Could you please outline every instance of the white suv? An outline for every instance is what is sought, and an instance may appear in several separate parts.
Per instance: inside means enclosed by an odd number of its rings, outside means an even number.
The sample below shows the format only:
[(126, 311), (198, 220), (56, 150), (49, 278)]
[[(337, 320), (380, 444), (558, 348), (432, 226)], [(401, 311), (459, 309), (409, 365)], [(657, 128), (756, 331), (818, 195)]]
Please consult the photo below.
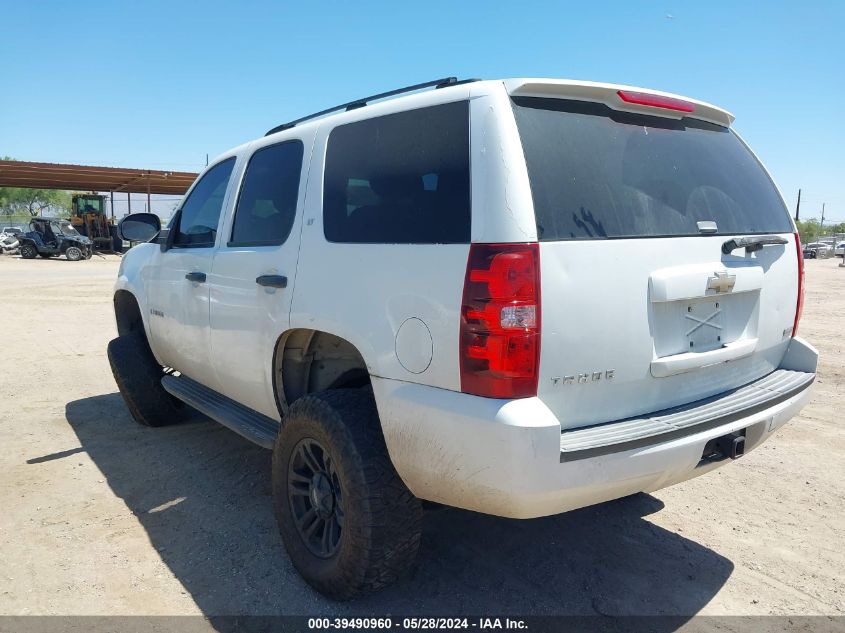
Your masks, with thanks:
[(136, 420), (151, 427), (176, 422), (187, 404), (273, 452), (272, 487), (277, 518), (290, 558), (308, 582), (327, 595), (342, 599), (387, 585), (411, 563), (418, 548), (423, 500), (508, 517), (530, 519), (670, 485), (709, 471), (760, 445), (806, 403), (816, 371), (817, 351), (796, 335), (802, 300), (803, 268), (800, 243), (782, 197), (758, 159), (731, 128), (732, 114), (706, 103), (640, 88), (564, 80), (457, 81), (452, 78), (355, 101), (275, 128), (264, 137), (223, 154), (197, 179), (166, 232), (153, 215), (137, 214), (122, 222), (123, 239), (143, 242), (123, 258), (114, 298), (119, 337), (109, 344), (109, 356), (118, 386)]

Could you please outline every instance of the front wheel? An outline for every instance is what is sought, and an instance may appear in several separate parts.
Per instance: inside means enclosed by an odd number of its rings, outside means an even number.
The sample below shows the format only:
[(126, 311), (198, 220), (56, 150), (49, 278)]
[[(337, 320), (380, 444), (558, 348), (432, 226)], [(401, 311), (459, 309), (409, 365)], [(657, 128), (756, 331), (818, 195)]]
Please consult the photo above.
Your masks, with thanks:
[(71, 261), (78, 261), (83, 258), (83, 254), (81, 250), (77, 247), (72, 246), (68, 247), (65, 253), (66, 258)]
[(274, 448), (272, 464), (272, 487), (275, 511), (284, 543), (294, 565), (306, 581), (326, 596), (340, 600), (375, 591), (394, 582), (414, 561), (420, 543), (422, 513), (421, 504), (406, 487), (392, 465), (384, 442), (372, 393), (362, 389), (341, 389), (308, 395), (292, 404)]
[(37, 249), (33, 245), (29, 244), (25, 244), (20, 247), (20, 254), (23, 259), (33, 259), (37, 257), (38, 253)]
[(139, 424), (156, 427), (172, 424), (184, 419), (186, 412), (186, 406), (168, 393), (160, 383), (165, 371), (157, 362), (145, 338), (140, 332), (117, 337), (108, 344), (107, 354), (116, 384), (132, 416)]

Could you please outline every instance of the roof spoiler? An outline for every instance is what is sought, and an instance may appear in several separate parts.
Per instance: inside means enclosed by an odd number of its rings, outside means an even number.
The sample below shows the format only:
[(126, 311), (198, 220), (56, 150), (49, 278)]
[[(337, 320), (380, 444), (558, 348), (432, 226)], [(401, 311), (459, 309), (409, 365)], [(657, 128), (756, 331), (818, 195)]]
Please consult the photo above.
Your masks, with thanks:
[(699, 119), (725, 127), (730, 127), (735, 118), (730, 112), (708, 103), (669, 93), (637, 87), (575, 80), (531, 79), (509, 79), (504, 82), (509, 95), (516, 96), (551, 97), (603, 103), (612, 109), (677, 119), (688, 117)]

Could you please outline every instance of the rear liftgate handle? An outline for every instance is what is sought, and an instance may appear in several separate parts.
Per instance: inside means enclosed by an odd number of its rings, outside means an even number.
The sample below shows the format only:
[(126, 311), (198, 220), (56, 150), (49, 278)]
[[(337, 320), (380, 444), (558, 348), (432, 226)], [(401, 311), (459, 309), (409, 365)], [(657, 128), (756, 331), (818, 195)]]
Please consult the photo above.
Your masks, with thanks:
[(263, 275), (256, 278), (256, 282), (259, 286), (278, 288), (286, 288), (287, 284), (287, 277), (280, 275)]

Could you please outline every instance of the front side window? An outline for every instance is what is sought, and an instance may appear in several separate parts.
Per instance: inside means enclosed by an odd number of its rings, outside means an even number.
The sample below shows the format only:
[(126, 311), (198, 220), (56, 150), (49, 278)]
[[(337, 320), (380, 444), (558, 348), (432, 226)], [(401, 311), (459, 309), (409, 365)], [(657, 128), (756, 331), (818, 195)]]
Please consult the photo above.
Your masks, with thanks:
[(248, 163), (238, 199), (231, 239), (228, 246), (269, 245), (279, 245), (285, 242), (290, 233), (295, 218), (303, 156), (303, 144), (299, 139), (261, 148), (255, 152)]
[(324, 231), (326, 239), (333, 242), (414, 244), (465, 243), (470, 242), (469, 104), (462, 101), (383, 116), (338, 126), (331, 133), (328, 140), (324, 184)]
[(198, 182), (182, 205), (173, 245), (183, 247), (210, 247), (214, 245), (219, 220), (229, 179), (235, 163), (234, 157), (222, 162), (211, 168)]

